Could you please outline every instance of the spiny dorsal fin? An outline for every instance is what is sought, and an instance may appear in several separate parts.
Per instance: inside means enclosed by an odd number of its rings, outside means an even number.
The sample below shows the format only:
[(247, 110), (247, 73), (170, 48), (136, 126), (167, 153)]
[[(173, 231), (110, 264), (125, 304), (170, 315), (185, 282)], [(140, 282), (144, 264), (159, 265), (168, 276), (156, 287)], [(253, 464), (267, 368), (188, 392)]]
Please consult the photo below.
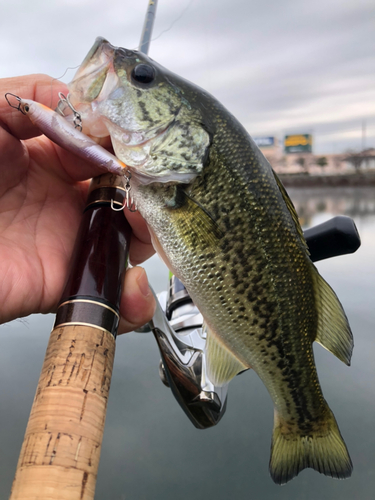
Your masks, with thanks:
[(227, 383), (239, 373), (251, 367), (244, 364), (230, 351), (227, 348), (221, 341), (215, 333), (204, 324), (204, 329), (207, 333), (206, 354), (208, 375), (211, 381), (214, 385), (221, 386)]
[(306, 249), (309, 255), (308, 247), (305, 240), (301, 226), (299, 221), (298, 216), (292, 201), (289, 196), (277, 174), (272, 170), (274, 177), (282, 195), (288, 209), (291, 215), (296, 227), (297, 233), (302, 243)]
[(316, 270), (313, 274), (316, 302), (316, 308), (318, 312), (318, 322), (317, 335), (315, 340), (339, 359), (349, 366), (353, 348), (353, 336), (347, 318), (340, 302), (335, 293), (325, 280), (324, 280)]

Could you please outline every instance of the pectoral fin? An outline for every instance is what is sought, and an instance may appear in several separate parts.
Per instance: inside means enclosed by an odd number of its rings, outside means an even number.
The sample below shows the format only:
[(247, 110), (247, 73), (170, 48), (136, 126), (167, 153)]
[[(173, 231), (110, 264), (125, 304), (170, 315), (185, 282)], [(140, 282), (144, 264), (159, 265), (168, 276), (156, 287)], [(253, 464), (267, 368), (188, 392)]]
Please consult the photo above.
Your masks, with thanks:
[(183, 203), (177, 208), (173, 209), (175, 217), (178, 217), (178, 224), (180, 235), (184, 242), (196, 248), (197, 245), (202, 246), (208, 246), (217, 245), (218, 240), (224, 235), (218, 225), (209, 212), (197, 202), (184, 192), (180, 192), (180, 198), (184, 197)]
[(221, 386), (228, 382), (239, 373), (251, 367), (243, 363), (226, 347), (215, 333), (204, 324), (204, 329), (207, 333), (206, 354), (208, 375), (212, 383), (218, 386)]

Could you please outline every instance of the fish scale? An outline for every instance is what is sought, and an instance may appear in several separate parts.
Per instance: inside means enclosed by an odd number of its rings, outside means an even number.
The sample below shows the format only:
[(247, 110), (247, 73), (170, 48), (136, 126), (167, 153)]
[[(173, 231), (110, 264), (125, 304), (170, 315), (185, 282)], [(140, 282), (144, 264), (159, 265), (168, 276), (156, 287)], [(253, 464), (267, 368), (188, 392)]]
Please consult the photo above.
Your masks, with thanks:
[[(78, 105), (84, 121), (87, 108), (87, 119), (106, 120), (116, 154), (132, 171), (131, 187), (138, 208), (148, 225), (155, 248), (174, 274), (181, 279), (203, 316), (207, 335), (206, 352), (208, 375), (215, 386), (226, 383), (239, 372), (251, 367), (263, 381), (274, 402), (275, 416), (270, 465), (271, 476), (277, 484), (287, 482), (308, 466), (333, 477), (344, 478), (351, 475), (352, 464), (334, 417), (323, 397), (315, 366), (312, 343), (316, 340), (348, 365), (353, 347), (351, 331), (344, 312), (336, 296), (311, 262), (294, 207), (275, 173), (240, 123), (213, 97), (206, 92), (165, 69), (143, 54), (114, 47), (103, 39), (97, 39), (88, 67), (86, 59), (69, 86), (72, 100)], [(95, 62), (100, 66), (107, 61), (109, 82), (117, 82), (111, 90), (103, 83), (103, 91), (94, 97), (85, 87), (92, 73), (93, 87), (97, 90)], [(123, 136), (143, 139), (131, 147), (122, 141)], [(146, 67), (147, 85), (142, 78), (142, 69)]]

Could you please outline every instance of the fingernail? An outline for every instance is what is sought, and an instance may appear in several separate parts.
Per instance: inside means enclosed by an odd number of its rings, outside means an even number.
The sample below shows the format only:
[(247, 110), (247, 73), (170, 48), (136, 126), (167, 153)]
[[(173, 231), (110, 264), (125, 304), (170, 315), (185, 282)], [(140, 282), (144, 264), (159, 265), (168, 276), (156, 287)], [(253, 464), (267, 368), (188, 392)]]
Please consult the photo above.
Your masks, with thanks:
[(145, 270), (142, 268), (141, 267), (142, 271), (137, 279), (138, 285), (141, 292), (145, 297), (148, 297), (151, 291), (149, 286), (147, 276)]

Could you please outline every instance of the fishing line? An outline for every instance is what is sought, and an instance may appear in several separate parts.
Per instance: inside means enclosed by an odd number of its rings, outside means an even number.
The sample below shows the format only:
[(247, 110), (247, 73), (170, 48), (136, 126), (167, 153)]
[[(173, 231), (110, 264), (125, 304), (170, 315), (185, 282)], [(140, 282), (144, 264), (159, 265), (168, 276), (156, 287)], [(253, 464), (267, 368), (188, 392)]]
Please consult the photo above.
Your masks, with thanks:
[[(161, 37), (163, 34), (171, 30), (174, 26), (185, 14), (191, 6), (193, 4), (194, 0), (190, 0), (179, 16), (174, 20), (168, 28), (164, 30), (160, 33), (154, 38), (151, 39), (151, 41), (154, 41)], [(57, 80), (59, 80), (64, 77), (69, 70), (73, 70), (79, 68), (80, 64), (74, 67), (68, 67), (61, 76), (54, 78), (51, 79), (51, 97), (50, 106), (52, 109), (53, 91), (53, 82)]]
[(152, 39), (150, 40), (152, 41), (156, 40), (162, 36), (165, 33), (171, 30), (174, 25), (181, 19), (190, 7), (194, 1), (195, 0), (190, 0), (190, 1), (185, 8), (181, 13), (179, 17), (173, 21), (169, 28), (166, 29), (162, 31), (159, 35)]
[(76, 69), (80, 67), (80, 64), (79, 64), (75, 67), (68, 67), (61, 76), (54, 78), (51, 79), (51, 97), (50, 108), (52, 108), (53, 90), (53, 82), (57, 80), (59, 80), (64, 77), (69, 70), (72, 70)]
[[(174, 20), (168, 28), (164, 30), (160, 33), (154, 38), (151, 39), (151, 41), (154, 41), (158, 39), (165, 33), (171, 30), (174, 26), (185, 14), (191, 6), (195, 0), (190, 0), (179, 16)], [(74, 67), (68, 67), (61, 76), (54, 78), (51, 79), (51, 97), (50, 106), (52, 109), (53, 91), (53, 82), (57, 80), (59, 80), (64, 77), (69, 70), (71, 70), (76, 69), (80, 67), (80, 64)]]
[(159, 38), (165, 33), (171, 30), (176, 23), (182, 18), (195, 0), (190, 0), (186, 7), (185, 7), (181, 13), (171, 24), (168, 28), (164, 30), (160, 33), (154, 38), (151, 39), (150, 42), (157, 40)]

